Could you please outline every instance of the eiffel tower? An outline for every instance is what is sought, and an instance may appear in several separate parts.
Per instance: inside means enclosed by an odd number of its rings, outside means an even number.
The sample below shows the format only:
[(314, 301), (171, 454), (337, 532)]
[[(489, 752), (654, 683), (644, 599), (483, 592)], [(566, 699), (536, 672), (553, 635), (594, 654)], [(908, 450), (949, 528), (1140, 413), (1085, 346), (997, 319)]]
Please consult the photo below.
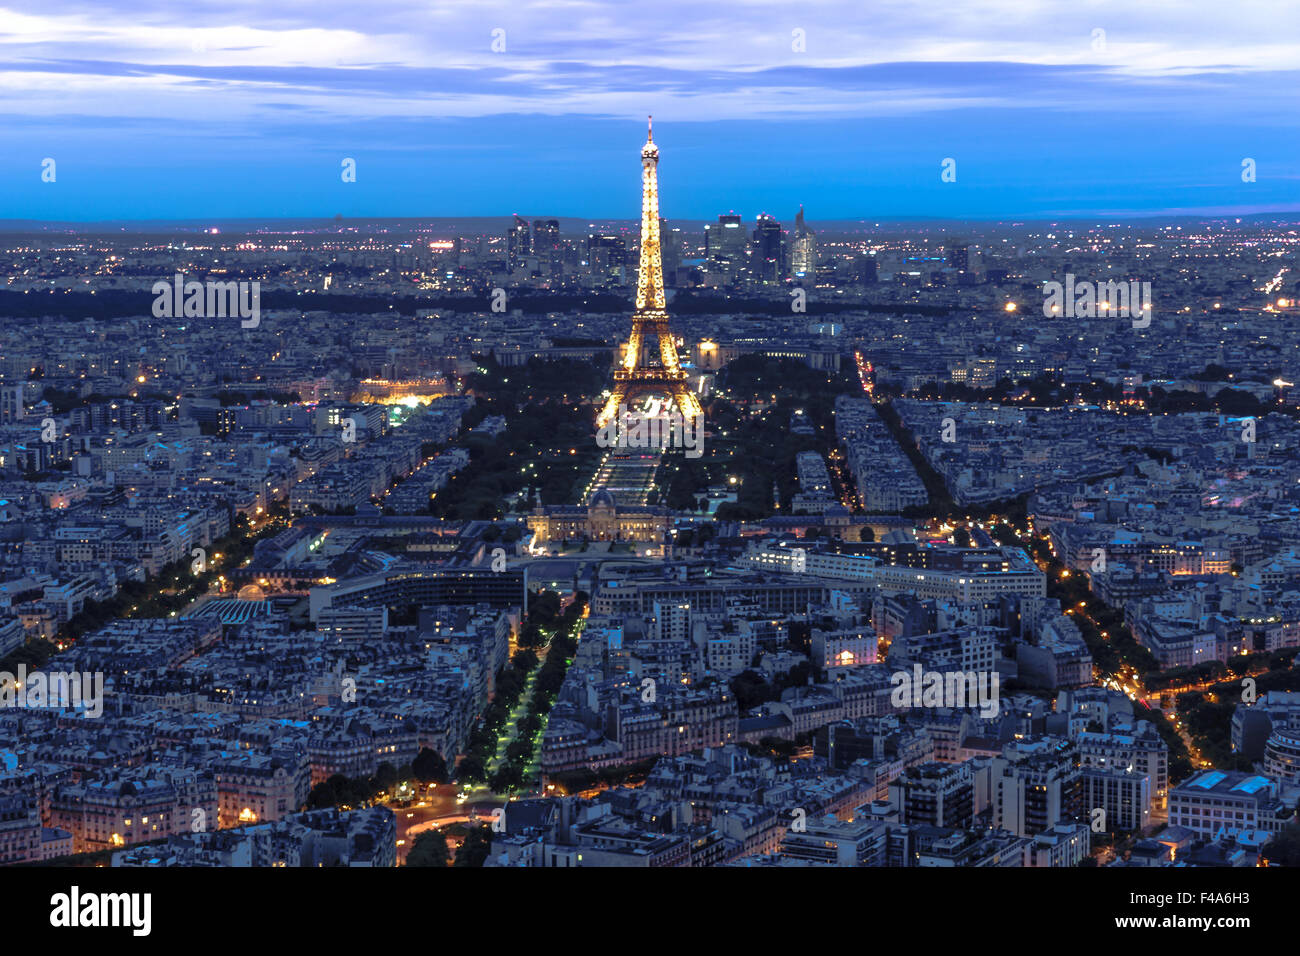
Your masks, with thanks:
[[(689, 385), (686, 371), (681, 368), (666, 313), (660, 238), (660, 227), (657, 179), (658, 147), (653, 143), (652, 122), (648, 127), (647, 141), (641, 151), (642, 173), (642, 217), (638, 284), (630, 338), (625, 346), (621, 365), (615, 370), (612, 394), (597, 419), (597, 426), (602, 427), (617, 416), (620, 408), (645, 396), (652, 395), (670, 399), (685, 421), (696, 419), (703, 414), (700, 403)], [(640, 360), (643, 342), (648, 335), (656, 336), (660, 361), (642, 364)]]

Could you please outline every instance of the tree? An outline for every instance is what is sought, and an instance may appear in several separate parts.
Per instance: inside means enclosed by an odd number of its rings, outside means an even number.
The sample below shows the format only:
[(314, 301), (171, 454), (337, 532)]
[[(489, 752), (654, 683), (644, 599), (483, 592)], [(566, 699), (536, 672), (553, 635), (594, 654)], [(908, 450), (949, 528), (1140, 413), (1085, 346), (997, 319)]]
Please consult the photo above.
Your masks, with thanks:
[(461, 760), (456, 769), (456, 777), (457, 781), (472, 783), (485, 781), (486, 775), (482, 760), (475, 756), (469, 755)]
[(747, 670), (730, 679), (729, 685), (736, 699), (739, 710), (742, 714), (764, 702), (777, 699), (780, 693), (761, 676), (752, 670)]
[(444, 783), (447, 779), (447, 765), (445, 759), (439, 754), (429, 748), (423, 747), (412, 763), (412, 772), (416, 779), (423, 783)]
[(533, 749), (533, 745), (530, 738), (521, 737), (512, 741), (507, 745), (506, 754), (506, 758), (513, 763), (524, 762), (532, 755)]
[(518, 730), (521, 737), (532, 738), (541, 728), (541, 720), (537, 713), (530, 710), (530, 712), (518, 722)]
[(421, 832), (417, 835), (406, 858), (406, 866), (415, 867), (446, 867), (450, 859), (445, 837), (440, 830), (432, 829)]
[(336, 780), (340, 779), (341, 775), (334, 776), (312, 787), (306, 802), (307, 809), (320, 809), (336, 806), (339, 802), (336, 789)]
[(561, 600), (559, 594), (553, 591), (546, 590), (538, 593), (530, 603), (530, 618), (541, 624), (551, 623), (560, 613)]
[(508, 762), (502, 764), (492, 776), (490, 783), (491, 789), (496, 793), (503, 793), (509, 790), (519, 788), (523, 783), (523, 776), (521, 768), (515, 764)]
[(1015, 544), (1017, 539), (1014, 529), (1004, 522), (995, 525), (990, 535), (1001, 545), (1007, 546)]
[(383, 762), (377, 767), (371, 782), (376, 792), (391, 790), (399, 781), (397, 770), (391, 762)]
[(1270, 864), (1276, 864), (1288, 867), (1300, 866), (1300, 825), (1288, 825), (1277, 832), (1264, 849), (1263, 854)]
[(482, 867), (491, 849), (492, 837), (490, 827), (484, 824), (468, 832), (462, 844), (456, 853), (453, 865), (457, 867)]
[(523, 681), (519, 678), (518, 673), (514, 668), (507, 668), (502, 671), (497, 680), (496, 685), (497, 699), (494, 704), (503, 699), (513, 701), (517, 699), (523, 688)]

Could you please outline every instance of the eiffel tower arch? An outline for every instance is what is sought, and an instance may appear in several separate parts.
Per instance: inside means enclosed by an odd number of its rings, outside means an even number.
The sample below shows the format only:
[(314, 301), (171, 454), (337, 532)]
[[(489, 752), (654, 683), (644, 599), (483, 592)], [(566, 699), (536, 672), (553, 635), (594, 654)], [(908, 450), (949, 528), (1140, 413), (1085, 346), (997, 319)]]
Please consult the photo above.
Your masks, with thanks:
[[(691, 389), (686, 371), (680, 365), (666, 309), (660, 240), (660, 225), (657, 180), (658, 147), (653, 143), (652, 125), (648, 128), (647, 141), (641, 152), (642, 170), (642, 213), (638, 283), (630, 337), (625, 345), (620, 365), (615, 371), (612, 393), (597, 419), (597, 426), (601, 427), (617, 417), (620, 408), (629, 406), (641, 399), (653, 396), (670, 401), (685, 420), (699, 419), (703, 413), (698, 399)], [(651, 335), (658, 341), (658, 361), (642, 362), (643, 345)]]

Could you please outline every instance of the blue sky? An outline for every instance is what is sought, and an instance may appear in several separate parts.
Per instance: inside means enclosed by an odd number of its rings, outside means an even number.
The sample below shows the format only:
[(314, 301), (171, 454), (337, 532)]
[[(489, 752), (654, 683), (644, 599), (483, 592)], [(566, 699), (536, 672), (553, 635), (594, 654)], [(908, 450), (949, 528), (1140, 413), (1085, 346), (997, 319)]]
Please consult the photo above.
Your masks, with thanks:
[[(811, 219), (926, 217), (1001, 218), (1300, 210), (1300, 55), (1300, 4), (1278, 2), (1049, 2), (994, 0), (947, 4), (735, 0), (725, 3), (529, 2), (224, 2), (0, 0), (0, 218), (56, 220), (334, 216), (548, 215), (635, 218), (638, 208), (637, 155), (651, 111), (661, 149), (662, 210), (670, 218), (710, 218), (728, 210), (790, 219), (801, 202)], [(339, 177), (344, 157), (358, 163), (355, 184)], [(956, 159), (956, 182), (939, 178), (943, 159)], [(55, 159), (55, 182), (41, 181), (43, 159)], [(1242, 183), (1241, 163), (1256, 162), (1256, 182)]]

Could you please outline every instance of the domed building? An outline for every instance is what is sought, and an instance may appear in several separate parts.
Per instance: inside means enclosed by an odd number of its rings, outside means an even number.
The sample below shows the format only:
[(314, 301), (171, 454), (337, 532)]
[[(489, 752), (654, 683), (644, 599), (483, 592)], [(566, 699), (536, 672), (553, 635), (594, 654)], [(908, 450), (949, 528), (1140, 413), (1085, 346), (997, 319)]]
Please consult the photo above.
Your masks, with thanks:
[(660, 543), (672, 524), (671, 512), (664, 507), (619, 505), (608, 490), (601, 489), (592, 494), (585, 505), (538, 507), (526, 520), (537, 541), (575, 540)]
[(1293, 722), (1275, 724), (1265, 746), (1263, 768), (1266, 774), (1289, 784), (1300, 782), (1300, 724)]

